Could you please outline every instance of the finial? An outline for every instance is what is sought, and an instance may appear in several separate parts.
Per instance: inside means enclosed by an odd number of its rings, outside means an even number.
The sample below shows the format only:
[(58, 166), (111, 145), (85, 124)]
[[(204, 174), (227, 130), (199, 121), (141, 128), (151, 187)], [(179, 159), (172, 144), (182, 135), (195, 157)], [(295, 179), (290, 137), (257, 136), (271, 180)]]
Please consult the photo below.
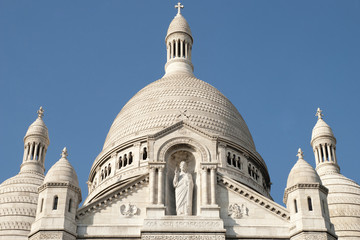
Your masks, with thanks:
[(298, 149), (298, 154), (296, 155), (298, 158), (298, 160), (303, 159), (303, 155), (304, 156), (302, 149), (301, 151), (301, 148)]
[(325, 115), (322, 114), (322, 110), (319, 108), (317, 108), (317, 111), (315, 115), (316, 116), (318, 117), (318, 120), (323, 119), (321, 118)]
[(68, 159), (67, 158), (68, 154), (67, 149), (65, 146), (64, 149), (63, 149), (61, 154), (62, 158)]
[(181, 14), (181, 9), (185, 7), (182, 5), (181, 4), (179, 1), (177, 5), (175, 5), (175, 8), (179, 9), (178, 10), (178, 14)]
[(37, 110), (38, 118), (41, 119), (42, 119), (42, 118), (44, 115), (44, 111), (41, 105), (38, 111)]

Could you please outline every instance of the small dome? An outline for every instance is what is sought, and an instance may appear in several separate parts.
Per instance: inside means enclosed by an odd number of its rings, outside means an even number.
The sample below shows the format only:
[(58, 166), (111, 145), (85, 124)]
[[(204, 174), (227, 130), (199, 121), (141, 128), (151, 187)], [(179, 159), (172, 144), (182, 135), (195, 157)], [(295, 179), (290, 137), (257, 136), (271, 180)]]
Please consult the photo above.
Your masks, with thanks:
[(186, 33), (192, 37), (192, 35), (189, 24), (188, 23), (184, 17), (180, 14), (177, 14), (174, 18), (170, 24), (167, 32), (167, 36), (168, 36), (173, 33), (178, 32), (182, 32)]
[(62, 158), (51, 167), (46, 176), (44, 180), (44, 183), (55, 182), (66, 182), (74, 186), (79, 188), (79, 185), (77, 175), (74, 169), (70, 163), (67, 159), (67, 151), (65, 147), (62, 154)]
[(47, 127), (42, 119), (44, 111), (42, 107), (40, 107), (40, 109), (36, 112), (38, 113), (38, 117), (29, 127), (24, 138), (35, 135), (44, 137), (48, 140), (49, 140), (48, 131)]
[[(287, 187), (285, 188), (288, 188), (300, 183), (318, 183), (322, 184), (319, 176), (313, 167), (303, 159), (302, 155), (302, 151), (301, 154), (297, 162), (291, 170), (289, 174), (287, 182)], [(299, 149), (300, 153), (301, 149)]]
[(334, 137), (334, 135), (331, 128), (330, 127), (323, 119), (318, 119), (318, 120), (312, 131), (312, 136), (311, 140), (313, 141), (316, 138), (322, 136)]

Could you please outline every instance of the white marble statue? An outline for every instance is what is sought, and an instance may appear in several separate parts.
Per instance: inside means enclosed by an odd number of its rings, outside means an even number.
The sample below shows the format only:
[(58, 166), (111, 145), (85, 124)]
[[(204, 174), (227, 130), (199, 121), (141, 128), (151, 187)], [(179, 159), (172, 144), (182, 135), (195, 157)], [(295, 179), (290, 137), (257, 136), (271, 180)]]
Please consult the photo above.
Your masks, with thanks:
[(185, 161), (181, 161), (179, 166), (180, 170), (176, 167), (173, 183), (173, 185), (175, 189), (176, 207), (176, 211), (177, 215), (183, 215), (187, 216), (192, 214), (193, 189), (194, 183), (193, 185), (193, 180), (191, 175), (187, 170), (187, 164)]

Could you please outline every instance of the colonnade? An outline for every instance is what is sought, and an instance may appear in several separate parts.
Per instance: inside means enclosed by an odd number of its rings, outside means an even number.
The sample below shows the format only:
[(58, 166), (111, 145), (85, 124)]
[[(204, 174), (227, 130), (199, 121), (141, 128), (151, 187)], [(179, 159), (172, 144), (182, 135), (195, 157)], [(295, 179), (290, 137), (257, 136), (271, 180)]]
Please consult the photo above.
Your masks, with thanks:
[[(23, 160), (23, 162), (30, 160), (35, 160), (43, 162), (43, 157), (46, 150), (44, 145), (40, 143), (32, 142), (25, 145)], [(37, 157), (39, 158), (36, 158)]]
[(324, 144), (320, 144), (314, 148), (314, 154), (316, 159), (316, 163), (319, 164), (323, 162), (332, 162), (337, 163), (336, 155), (336, 151), (335, 146), (331, 144), (326, 143)]
[(173, 58), (179, 57), (181, 58), (185, 58), (191, 60), (191, 45), (185, 41), (183, 40), (177, 39), (177, 40), (170, 41), (167, 47), (167, 59), (168, 61)]

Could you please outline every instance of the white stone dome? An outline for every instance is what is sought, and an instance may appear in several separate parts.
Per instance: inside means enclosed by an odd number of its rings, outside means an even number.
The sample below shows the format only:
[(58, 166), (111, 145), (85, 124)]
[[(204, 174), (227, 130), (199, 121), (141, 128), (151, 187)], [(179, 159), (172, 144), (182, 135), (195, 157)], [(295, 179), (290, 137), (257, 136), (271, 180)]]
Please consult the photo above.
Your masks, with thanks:
[(290, 171), (287, 182), (287, 187), (285, 188), (289, 188), (295, 185), (300, 183), (304, 184), (309, 183), (318, 183), (322, 184), (322, 183), (319, 176), (313, 167), (303, 159), (301, 158), (300, 158)]
[(125, 142), (133, 138), (155, 133), (181, 120), (181, 111), (186, 111), (189, 123), (206, 131), (211, 134), (218, 135), (238, 143), (250, 151), (257, 155), (252, 137), (246, 124), (241, 115), (229, 100), (219, 91), (211, 85), (188, 74), (170, 74), (150, 84), (141, 90), (133, 97), (129, 101), (120, 112), (115, 119), (106, 138), (104, 145), (103, 150), (107, 149)]
[(168, 36), (173, 33), (180, 32), (184, 32), (191, 36), (192, 36), (191, 30), (189, 25), (185, 18), (180, 14), (177, 14), (174, 18), (170, 24), (168, 28), (167, 35)]
[(44, 184), (47, 183), (68, 183), (74, 186), (79, 188), (78, 178), (76, 173), (74, 169), (68, 160), (67, 160), (65, 155), (63, 154), (62, 158), (52, 166), (46, 175), (45, 179), (44, 180)]
[(330, 137), (334, 138), (334, 135), (331, 128), (330, 127), (323, 119), (318, 119), (318, 120), (312, 131), (312, 134), (311, 141), (314, 141), (316, 138), (321, 137)]
[(329, 174), (323, 175), (322, 174), (321, 179), (324, 185), (329, 189), (328, 200), (329, 209), (331, 221), (334, 224), (336, 233), (341, 239), (360, 239), (360, 187), (357, 183), (352, 180), (345, 177), (342, 174), (336, 173)]
[(29, 137), (30, 136), (42, 136), (46, 138), (47, 139), (49, 139), (48, 130), (42, 118), (37, 118), (29, 127), (26, 133), (25, 138)]
[(0, 235), (5, 238), (1, 239), (28, 239), (27, 236), (31, 228), (31, 225), (35, 219), (38, 197), (38, 187), (42, 184), (44, 177), (42, 174), (31, 172), (20, 172), (19, 174), (3, 182), (0, 186)]

